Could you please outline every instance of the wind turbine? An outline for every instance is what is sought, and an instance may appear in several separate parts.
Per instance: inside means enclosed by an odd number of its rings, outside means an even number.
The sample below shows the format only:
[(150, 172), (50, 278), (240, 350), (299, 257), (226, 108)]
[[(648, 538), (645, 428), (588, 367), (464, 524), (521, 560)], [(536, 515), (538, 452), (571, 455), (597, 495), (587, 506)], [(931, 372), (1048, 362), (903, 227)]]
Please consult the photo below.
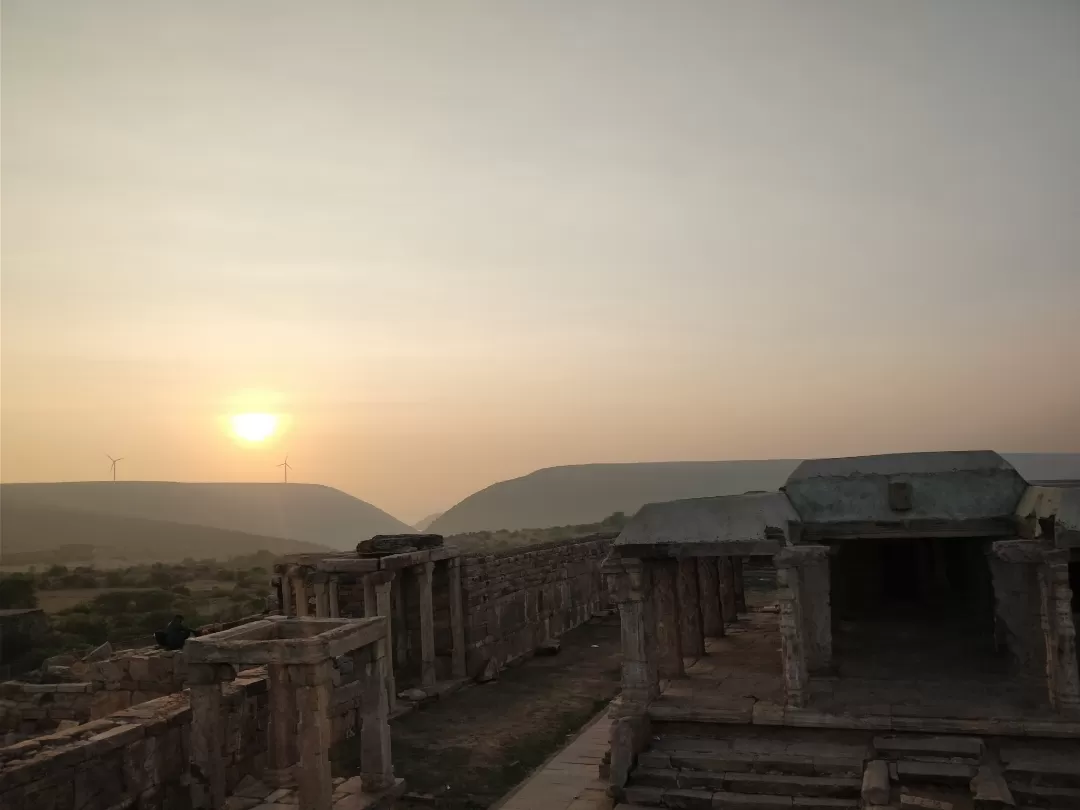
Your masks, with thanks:
[(123, 457), (118, 458), (114, 458), (107, 454), (106, 453), (111, 462), (111, 467), (112, 479), (115, 483), (116, 479), (116, 466), (118, 462), (124, 460)]
[(284, 462), (275, 466), (283, 468), (284, 474), (284, 483), (288, 484), (288, 470), (292, 467), (288, 462), (288, 456), (286, 456)]

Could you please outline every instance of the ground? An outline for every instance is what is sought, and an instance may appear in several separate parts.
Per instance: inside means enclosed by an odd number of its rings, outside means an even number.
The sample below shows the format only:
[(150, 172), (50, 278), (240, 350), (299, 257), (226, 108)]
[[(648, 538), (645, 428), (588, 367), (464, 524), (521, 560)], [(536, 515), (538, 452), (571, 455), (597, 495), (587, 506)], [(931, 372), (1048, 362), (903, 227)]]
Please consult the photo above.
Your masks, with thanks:
[[(392, 722), (392, 738), (395, 774), (405, 778), (410, 792), (433, 795), (441, 808), (486, 808), (522, 780), (617, 695), (620, 685), (619, 628), (617, 616), (594, 620), (562, 636), (560, 653), (550, 657), (534, 657), (501, 673), (497, 681), (472, 686)], [(335, 776), (357, 773), (357, 739), (344, 742), (335, 753)]]

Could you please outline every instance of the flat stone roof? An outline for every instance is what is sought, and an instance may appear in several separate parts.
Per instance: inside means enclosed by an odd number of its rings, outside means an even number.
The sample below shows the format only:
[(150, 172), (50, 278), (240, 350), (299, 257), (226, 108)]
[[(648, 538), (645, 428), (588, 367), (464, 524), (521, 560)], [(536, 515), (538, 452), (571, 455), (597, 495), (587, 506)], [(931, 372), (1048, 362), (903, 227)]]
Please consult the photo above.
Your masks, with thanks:
[(789, 540), (789, 523), (798, 521), (799, 517), (784, 493), (772, 492), (680, 500), (668, 502), (648, 504), (641, 508), (614, 541), (614, 546), (683, 546), (686, 553), (693, 554), (693, 546), (699, 547), (702, 553), (727, 554), (772, 554)]
[[(966, 451), (898, 454), (804, 461), (790, 476), (784, 489), (804, 524), (916, 524), (952, 524), (1011, 520), (1028, 484), (1010, 464), (994, 451)], [(890, 485), (905, 484), (910, 492), (910, 509), (894, 509), (890, 499)]]

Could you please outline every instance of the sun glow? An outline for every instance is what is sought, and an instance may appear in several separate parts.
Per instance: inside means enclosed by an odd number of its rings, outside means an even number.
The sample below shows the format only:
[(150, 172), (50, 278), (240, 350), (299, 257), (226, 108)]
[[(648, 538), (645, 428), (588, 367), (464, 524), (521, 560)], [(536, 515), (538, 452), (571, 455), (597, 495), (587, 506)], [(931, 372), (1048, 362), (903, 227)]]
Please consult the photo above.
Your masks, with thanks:
[(230, 420), (232, 433), (238, 438), (252, 442), (261, 442), (272, 436), (278, 429), (279, 418), (274, 414), (262, 413), (240, 413), (232, 416)]

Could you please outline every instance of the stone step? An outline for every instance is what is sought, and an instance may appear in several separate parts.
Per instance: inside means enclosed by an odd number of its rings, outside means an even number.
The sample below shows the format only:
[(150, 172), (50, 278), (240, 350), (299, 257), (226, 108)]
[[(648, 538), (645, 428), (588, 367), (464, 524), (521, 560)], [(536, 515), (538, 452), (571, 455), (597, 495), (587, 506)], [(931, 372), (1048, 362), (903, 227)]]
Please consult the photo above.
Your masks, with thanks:
[(1010, 783), (1009, 787), (1017, 802), (1030, 807), (1041, 808), (1053, 808), (1053, 810), (1067, 810), (1080, 809), (1080, 789), (1076, 788)]
[(882, 735), (873, 738), (873, 746), (878, 753), (887, 758), (899, 758), (910, 756), (962, 757), (977, 761), (982, 758), (983, 742), (981, 738), (946, 735), (939, 736), (904, 735), (892, 736)]
[(1039, 757), (1019, 757), (1007, 761), (1004, 766), (1005, 777), (1011, 784), (1015, 781), (1041, 785), (1080, 788), (1080, 759), (1075, 759), (1050, 755)]
[(903, 759), (896, 763), (897, 780), (902, 783), (919, 783), (949, 785), (969, 785), (972, 778), (976, 775), (977, 767), (973, 765), (938, 762), (926, 762)]
[(735, 751), (726, 748), (714, 749), (704, 747), (699, 749), (663, 750), (651, 750), (640, 755), (638, 761), (641, 766), (653, 768), (688, 768), (702, 771), (772, 773), (812, 776), (856, 777), (861, 775), (863, 767), (863, 756), (833, 755), (824, 752), (818, 755)]
[(716, 810), (858, 810), (859, 802), (854, 799), (842, 799), (827, 797), (795, 797), (766, 794), (743, 794), (726, 791), (716, 791), (712, 797), (712, 807)]
[(694, 790), (727, 791), (740, 794), (768, 794), (807, 797), (855, 798), (859, 796), (862, 781), (858, 778), (746, 773), (747, 772), (727, 773), (710, 771), (638, 768), (630, 776), (631, 785), (665, 789), (680, 788)]

